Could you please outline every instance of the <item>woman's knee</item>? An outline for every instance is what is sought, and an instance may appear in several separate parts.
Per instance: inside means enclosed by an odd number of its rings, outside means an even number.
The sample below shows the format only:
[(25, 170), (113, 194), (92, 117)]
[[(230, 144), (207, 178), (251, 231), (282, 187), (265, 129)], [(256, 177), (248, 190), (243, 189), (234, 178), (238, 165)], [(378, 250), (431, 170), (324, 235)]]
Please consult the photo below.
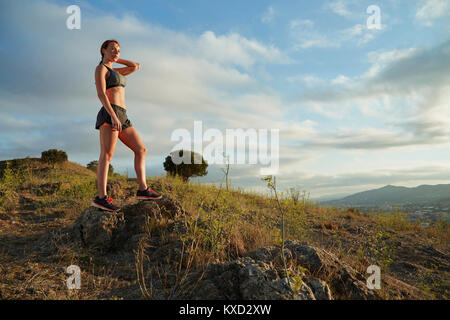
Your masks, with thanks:
[(145, 155), (147, 151), (147, 148), (144, 146), (142, 146), (140, 147), (135, 150), (135, 154), (140, 155)]
[(106, 162), (111, 162), (114, 154), (114, 152), (101, 152), (100, 156), (100, 160), (102, 160)]

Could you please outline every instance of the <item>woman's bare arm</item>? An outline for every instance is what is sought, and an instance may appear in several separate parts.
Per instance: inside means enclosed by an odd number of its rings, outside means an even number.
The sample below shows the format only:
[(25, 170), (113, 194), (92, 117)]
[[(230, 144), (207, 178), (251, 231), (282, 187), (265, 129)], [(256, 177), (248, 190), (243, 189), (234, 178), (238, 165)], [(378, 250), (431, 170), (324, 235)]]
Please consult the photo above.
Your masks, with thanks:
[(118, 68), (114, 68), (114, 70), (118, 72), (122, 75), (125, 76), (130, 74), (140, 69), (140, 64), (138, 63), (123, 59), (119, 59), (115, 62), (128, 66), (126, 67)]

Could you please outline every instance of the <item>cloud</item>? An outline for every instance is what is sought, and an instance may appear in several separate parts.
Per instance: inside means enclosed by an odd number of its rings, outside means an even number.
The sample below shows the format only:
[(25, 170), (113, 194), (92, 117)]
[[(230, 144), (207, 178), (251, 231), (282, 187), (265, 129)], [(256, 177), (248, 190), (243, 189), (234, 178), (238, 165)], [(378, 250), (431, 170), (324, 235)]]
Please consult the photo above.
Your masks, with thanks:
[(329, 39), (325, 35), (321, 33), (316, 30), (314, 22), (308, 19), (297, 19), (289, 21), (289, 32), (290, 36), (295, 42), (294, 49), (296, 50), (309, 48), (314, 47), (326, 48), (327, 47), (335, 47), (338, 45)]
[(372, 29), (368, 29), (366, 25), (361, 24), (357, 24), (349, 28), (334, 31), (328, 34), (318, 31), (314, 22), (308, 19), (294, 19), (289, 22), (289, 33), (290, 37), (294, 42), (294, 50), (298, 50), (310, 48), (337, 48), (349, 43), (355, 43), (360, 46), (364, 45), (375, 39), (375, 36), (386, 30), (386, 26), (383, 25), (381, 30)]
[(272, 22), (274, 18), (275, 14), (275, 11), (273, 7), (271, 6), (269, 6), (264, 13), (261, 18), (261, 22), (268, 24)]
[(422, 0), (420, 5), (417, 10), (415, 15), (416, 19), (424, 25), (429, 27), (433, 25), (433, 20), (440, 18), (449, 14), (450, 6), (450, 2), (447, 0)]
[(285, 56), (276, 48), (272, 46), (267, 47), (259, 43), (255, 40), (249, 40), (236, 33), (232, 33), (227, 35), (216, 37), (212, 31), (207, 31), (203, 33), (198, 41), (198, 45), (200, 53), (209, 59), (229, 64), (237, 64), (246, 68), (258, 61), (262, 61), (280, 63), (287, 63), (291, 60)]
[(448, 97), (450, 93), (450, 39), (433, 47), (404, 49), (380, 52), (370, 52), (367, 57), (371, 65), (367, 72), (355, 77), (340, 76), (330, 80), (312, 78), (316, 86), (306, 86), (299, 102), (322, 115), (342, 119), (353, 116), (358, 112), (370, 119), (376, 126), (323, 133), (311, 140), (304, 143), (306, 147), (349, 149), (382, 149), (399, 147), (447, 144), (450, 138), (450, 111), (448, 107)]
[(340, 16), (347, 17), (351, 15), (351, 13), (347, 7), (347, 3), (341, 0), (339, 1), (333, 1), (325, 3), (324, 8), (330, 10), (336, 14)]
[[(3, 89), (10, 94), (22, 94), (54, 97), (63, 99), (85, 97), (93, 91), (93, 70), (99, 59), (99, 47), (102, 39), (117, 38), (122, 44), (122, 55), (140, 61), (143, 67), (139, 74), (132, 75), (130, 79), (139, 78), (139, 81), (161, 77), (175, 83), (181, 73), (185, 77), (179, 86), (203, 95), (199, 84), (206, 88), (211, 80), (216, 79), (211, 87), (228, 85), (233, 86), (251, 85), (254, 80), (250, 74), (239, 71), (236, 67), (247, 69), (259, 63), (289, 63), (289, 59), (273, 46), (267, 46), (234, 33), (223, 35), (216, 35), (211, 31), (206, 31), (199, 36), (188, 35), (144, 22), (129, 14), (125, 14), (120, 18), (106, 14), (93, 16), (88, 9), (83, 8), (82, 30), (68, 30), (65, 26), (66, 13), (64, 7), (41, 1), (30, 2), (7, 1), (5, 7), (1, 14), (2, 24), (6, 25), (5, 42), (10, 41), (11, 50), (0, 51), (0, 55), (5, 63), (8, 79), (0, 79)], [(176, 68), (186, 69), (186, 75), (182, 72), (176, 73)], [(85, 81), (92, 78), (92, 82)]]
[[(430, 182), (437, 183), (447, 183), (450, 178), (450, 167), (446, 166), (432, 165), (428, 166), (414, 166), (393, 168), (379, 169), (368, 171), (356, 171), (334, 174), (305, 172), (300, 170), (289, 175), (295, 177), (296, 185), (302, 189), (311, 192), (311, 197), (316, 197), (328, 194), (333, 194), (342, 193), (349, 194), (382, 187), (389, 184), (394, 185), (398, 185), (411, 187)], [(276, 179), (278, 185), (281, 190), (285, 190), (293, 186), (292, 179), (285, 177), (281, 177)]]
[[(374, 39), (377, 32), (372, 29), (368, 29), (366, 25), (361, 24), (357, 24), (352, 27), (340, 31), (338, 42), (342, 43), (356, 40), (356, 43), (360, 46), (366, 44)], [(383, 30), (387, 27), (383, 26), (381, 30)]]

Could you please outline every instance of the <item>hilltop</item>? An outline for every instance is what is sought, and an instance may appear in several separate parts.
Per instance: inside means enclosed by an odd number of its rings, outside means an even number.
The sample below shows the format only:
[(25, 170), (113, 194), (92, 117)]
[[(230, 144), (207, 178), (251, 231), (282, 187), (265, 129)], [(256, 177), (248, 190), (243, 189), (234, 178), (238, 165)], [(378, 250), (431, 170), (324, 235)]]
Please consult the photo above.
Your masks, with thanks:
[[(10, 160), (7, 171), (5, 161), (0, 163), (0, 299), (171, 299), (175, 298), (248, 299), (449, 299), (449, 224), (441, 221), (426, 227), (410, 222), (400, 214), (361, 214), (360, 211), (320, 206), (307, 200), (303, 201), (282, 196), (281, 206), (285, 215), (285, 267), (282, 259), (281, 214), (274, 199), (234, 189), (227, 190), (204, 184), (185, 182), (175, 177), (148, 177), (148, 185), (164, 195), (161, 201), (139, 203), (134, 197), (137, 187), (136, 180), (115, 174), (108, 180), (108, 192), (123, 209), (120, 214), (112, 215), (89, 206), (96, 193), (95, 173), (83, 166), (69, 161), (51, 166), (36, 158)], [(365, 284), (367, 266), (380, 265), (382, 272), (381, 290), (368, 290)], [(66, 269), (71, 264), (81, 268), (82, 290), (68, 290), (66, 286)], [(296, 284), (291, 287), (287, 285), (285, 269)]]

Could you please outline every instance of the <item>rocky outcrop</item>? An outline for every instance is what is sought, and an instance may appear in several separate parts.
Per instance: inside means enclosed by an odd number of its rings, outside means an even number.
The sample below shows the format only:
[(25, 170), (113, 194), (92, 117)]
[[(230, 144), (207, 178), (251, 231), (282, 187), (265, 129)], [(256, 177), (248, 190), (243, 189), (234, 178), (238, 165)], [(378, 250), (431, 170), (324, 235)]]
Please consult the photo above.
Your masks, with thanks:
[(106, 249), (110, 247), (119, 234), (125, 229), (125, 219), (123, 213), (116, 213), (118, 214), (104, 212), (93, 207), (90, 207), (84, 211), (82, 215), (78, 218), (72, 227), (75, 234), (79, 231), (80, 240), (83, 246)]
[[(260, 248), (246, 256), (227, 263), (216, 263), (209, 266), (195, 289), (191, 288), (185, 299), (261, 299), (316, 300), (331, 300), (334, 295), (348, 299), (378, 299), (379, 295), (374, 291), (367, 288), (364, 277), (349, 266), (339, 261), (336, 256), (322, 249), (313, 247), (296, 241), (286, 241), (284, 254), (290, 270), (297, 270), (300, 265), (304, 271), (292, 273), (290, 285), (285, 276), (282, 263), (281, 252), (279, 248), (269, 246)], [(199, 273), (191, 275), (195, 278), (200, 279)], [(188, 287), (192, 285), (192, 281), (184, 285)]]
[(85, 247), (104, 250), (118, 249), (137, 242), (142, 237), (146, 235), (149, 219), (169, 219), (174, 220), (186, 213), (178, 202), (170, 197), (164, 195), (161, 199), (157, 200), (142, 201), (135, 204), (124, 206), (121, 211), (114, 213), (101, 210), (94, 207), (88, 207), (68, 229), (69, 233), (74, 241), (78, 241)]
[(296, 241), (287, 241), (285, 245), (292, 253), (292, 258), (296, 260), (296, 263), (309, 270), (310, 273), (322, 279), (326, 279), (333, 291), (337, 295), (351, 299), (379, 299), (380, 297), (376, 291), (367, 289), (366, 278), (348, 265), (340, 261), (335, 255), (320, 248), (313, 247)]
[(198, 282), (201, 272), (196, 272), (191, 275), (189, 280), (184, 283), (181, 291), (185, 293), (179, 297), (185, 299), (224, 299), (239, 300), (243, 299), (248, 300), (302, 300), (331, 299), (331, 295), (325, 296), (323, 292), (330, 292), (326, 284), (317, 279), (311, 281), (316, 285), (311, 288), (305, 280), (296, 286), (293, 281), (289, 283), (285, 277), (281, 277), (281, 272), (270, 263), (266, 263), (260, 260), (255, 260), (250, 257), (242, 257), (230, 262), (224, 263), (212, 263)]

